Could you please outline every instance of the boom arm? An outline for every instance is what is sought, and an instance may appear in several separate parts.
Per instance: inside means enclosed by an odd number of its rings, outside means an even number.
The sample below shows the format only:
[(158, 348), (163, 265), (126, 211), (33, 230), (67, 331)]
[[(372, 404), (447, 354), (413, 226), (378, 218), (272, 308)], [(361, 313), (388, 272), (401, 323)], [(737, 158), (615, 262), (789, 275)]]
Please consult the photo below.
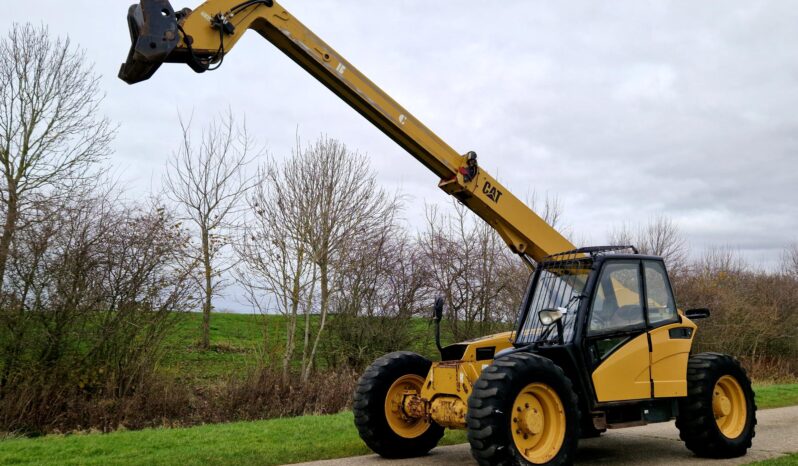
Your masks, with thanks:
[(187, 63), (196, 71), (202, 72), (217, 66), (245, 32), (250, 29), (256, 31), (336, 94), (442, 179), (438, 186), (459, 200), (494, 228), (514, 252), (538, 261), (549, 255), (573, 249), (573, 245), (490, 175), (476, 166), (476, 153), (460, 155), (276, 2), (269, 0), (208, 0), (195, 10), (174, 11), (168, 0), (141, 0), (141, 4), (131, 6), (128, 18), (133, 44), (127, 61), (120, 70), (120, 78), (131, 84), (149, 79), (163, 62)]

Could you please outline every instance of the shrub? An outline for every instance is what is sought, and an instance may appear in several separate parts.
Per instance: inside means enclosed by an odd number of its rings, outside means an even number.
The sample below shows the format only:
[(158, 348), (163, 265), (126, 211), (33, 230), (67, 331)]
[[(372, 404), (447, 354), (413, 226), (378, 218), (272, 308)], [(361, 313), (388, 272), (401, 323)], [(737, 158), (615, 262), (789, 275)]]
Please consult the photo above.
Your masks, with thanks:
[(0, 408), (0, 430), (43, 431), (73, 415), (73, 405), (96, 399), (133, 396), (146, 385), (162, 353), (164, 337), (175, 322), (174, 312), (186, 308), (192, 300), (187, 291), (188, 273), (176, 260), (185, 245), (185, 237), (166, 211), (156, 205), (128, 207), (106, 193), (92, 193), (61, 202), (56, 198), (40, 199), (27, 219), (28, 227), (19, 231), (14, 242), (0, 308)]

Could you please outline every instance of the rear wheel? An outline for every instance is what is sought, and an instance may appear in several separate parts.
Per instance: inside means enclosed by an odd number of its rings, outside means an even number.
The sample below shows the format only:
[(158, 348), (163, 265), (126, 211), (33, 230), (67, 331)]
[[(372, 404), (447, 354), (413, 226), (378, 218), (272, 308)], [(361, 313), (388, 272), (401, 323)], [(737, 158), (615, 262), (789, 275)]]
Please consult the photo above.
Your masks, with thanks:
[(417, 354), (409, 352), (394, 352), (377, 359), (362, 375), (355, 391), (353, 408), (356, 426), (361, 438), (375, 453), (387, 458), (406, 458), (424, 455), (436, 446), (443, 434), (444, 428), (431, 421), (409, 417), (404, 411), (403, 400), (407, 394), (419, 394), (432, 364), (429, 360)]
[(579, 409), (572, 385), (561, 369), (548, 359), (528, 353), (515, 353), (499, 359), (483, 371), (469, 399), (468, 420), (468, 436), (473, 456), (480, 465), (509, 464), (525, 465), (534, 464), (560, 465), (573, 463), (579, 436)]
[(680, 401), (677, 422), (681, 438), (689, 449), (698, 456), (716, 458), (730, 458), (744, 455), (751, 446), (755, 433), (756, 417), (756, 407), (750, 381), (738, 361), (730, 356), (716, 353), (701, 353), (690, 358), (688, 366), (688, 396)]

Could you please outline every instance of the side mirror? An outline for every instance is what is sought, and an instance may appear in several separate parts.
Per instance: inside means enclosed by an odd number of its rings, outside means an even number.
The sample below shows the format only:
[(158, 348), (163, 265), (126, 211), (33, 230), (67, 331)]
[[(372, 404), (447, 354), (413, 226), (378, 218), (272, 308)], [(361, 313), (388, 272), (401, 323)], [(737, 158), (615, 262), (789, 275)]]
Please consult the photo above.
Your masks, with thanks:
[(442, 319), (443, 310), (444, 304), (444, 299), (443, 297), (439, 297), (435, 299), (434, 308), (434, 319), (439, 323)]
[(701, 319), (710, 317), (710, 310), (706, 308), (699, 308), (695, 309), (691, 309), (684, 312), (685, 317), (691, 320), (697, 319)]
[(557, 308), (549, 308), (541, 310), (538, 314), (540, 322), (545, 326), (548, 326), (560, 321), (567, 312), (567, 309), (563, 307), (559, 307)]

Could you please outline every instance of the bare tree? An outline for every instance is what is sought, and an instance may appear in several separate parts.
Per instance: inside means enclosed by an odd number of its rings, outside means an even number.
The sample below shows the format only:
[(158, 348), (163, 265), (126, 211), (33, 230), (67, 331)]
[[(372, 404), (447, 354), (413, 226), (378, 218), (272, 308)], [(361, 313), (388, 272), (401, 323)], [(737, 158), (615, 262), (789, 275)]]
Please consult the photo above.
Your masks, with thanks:
[(794, 243), (784, 250), (783, 257), (782, 256), (783, 269), (786, 274), (791, 275), (798, 278), (798, 243)]
[[(463, 205), (453, 202), (453, 213), (442, 214), (434, 207), (427, 207), (427, 226), (419, 241), (426, 257), (426, 263), (431, 272), (436, 293), (442, 293), (448, 305), (449, 322), (454, 336), (459, 339), (474, 337), (495, 330), (498, 325), (504, 325), (516, 313), (522, 293), (517, 291), (522, 288), (529, 272), (511, 252), (491, 227), (470, 214)], [(509, 295), (510, 290), (518, 295), (513, 297)]]
[(179, 205), (185, 218), (193, 224), (199, 237), (195, 258), (202, 268), (201, 288), (203, 299), (203, 320), (200, 345), (205, 349), (210, 348), (210, 318), (213, 296), (218, 293), (224, 282), (220, 277), (230, 266), (222, 263), (222, 251), (229, 242), (229, 230), (242, 206), (242, 201), (250, 188), (252, 179), (245, 174), (244, 170), (256, 154), (244, 124), (237, 125), (232, 112), (211, 122), (196, 142), (189, 123), (181, 122), (183, 139), (180, 147), (169, 163), (169, 168), (164, 181), (168, 197)]
[(686, 266), (688, 250), (686, 241), (674, 221), (663, 215), (659, 215), (650, 219), (647, 223), (636, 228), (626, 224), (611, 231), (609, 235), (610, 243), (618, 245), (631, 245), (636, 247), (641, 253), (659, 256), (663, 257), (671, 271), (678, 272)]
[(310, 318), (316, 271), (302, 236), (290, 228), (294, 220), (287, 217), (293, 214), (293, 209), (284, 209), (286, 201), (282, 195), (283, 168), (271, 160), (258, 170), (255, 186), (247, 200), (250, 213), (239, 240), (235, 244), (236, 252), (242, 263), (235, 271), (237, 279), (244, 287), (248, 299), (255, 309), (276, 312), (286, 317), (285, 340), (282, 356), (282, 375), (284, 382), (288, 381), (290, 367), (297, 345), (296, 338), (300, 315)]
[[(287, 169), (291, 194), (298, 194), (295, 205), (298, 209), (296, 228), (302, 234), (314, 264), (318, 267), (318, 280), (320, 321), (317, 333), (308, 351), (308, 332), (305, 336), (306, 361), (313, 363), (330, 309), (331, 296), (340, 289), (336, 279), (334, 265), (352, 245), (378, 232), (385, 221), (397, 208), (398, 199), (377, 186), (375, 177), (365, 156), (351, 151), (340, 141), (324, 136), (319, 138), (302, 152), (300, 156), (290, 161)], [(302, 376), (303, 380), (307, 380), (311, 370), (308, 366)]]
[(85, 61), (84, 53), (72, 45), (69, 39), (52, 39), (47, 28), (15, 24), (6, 38), (0, 41), (0, 154), (0, 202), (3, 208), (3, 229), (0, 238), (0, 291), (3, 287), (10, 249), (18, 227), (21, 214), (35, 194), (76, 183), (93, 176), (91, 167), (108, 154), (114, 131), (107, 119), (98, 116), (103, 95), (99, 88), (99, 78)]
[[(530, 276), (530, 271), (524, 262), (514, 255), (491, 227), (471, 214), (462, 204), (452, 202), (452, 210), (441, 214), (436, 207), (426, 206), (427, 222), (426, 229), (420, 236), (419, 243), (425, 255), (427, 266), (431, 273), (435, 293), (442, 293), (448, 305), (449, 323), (456, 338), (467, 338), (485, 334), (515, 320)], [(563, 206), (558, 197), (547, 195), (541, 199), (534, 190), (525, 202), (550, 225), (568, 236), (568, 228), (564, 224)]]
[[(340, 267), (352, 246), (368, 242), (394, 214), (399, 200), (379, 188), (365, 156), (351, 151), (340, 141), (323, 136), (304, 149), (298, 144), (290, 159), (280, 166), (273, 163), (262, 171), (261, 187), (250, 201), (250, 206), (260, 218), (246, 237), (252, 242), (242, 256), (243, 262), (261, 275), (261, 286), (275, 295), (275, 303), (279, 311), (290, 315), (288, 332), (289, 340), (293, 342), (292, 332), (296, 327), (296, 315), (301, 310), (304, 321), (302, 340), (302, 381), (310, 376), (335, 296), (343, 290)], [(285, 352), (290, 353), (295, 349), (292, 342)]]
[(330, 322), (330, 337), (325, 340), (325, 355), (330, 365), (345, 365), (359, 370), (383, 354), (407, 348), (413, 340), (411, 318), (430, 309), (427, 305), (430, 300), (429, 271), (423, 260), (423, 253), (404, 228), (397, 222), (394, 214), (384, 217), (384, 222), (368, 235), (353, 243), (336, 263), (341, 289), (334, 301), (334, 317)]
[(747, 265), (738, 250), (728, 247), (710, 247), (704, 251), (694, 265), (696, 272), (705, 275), (715, 276), (722, 278), (739, 275), (747, 271)]

